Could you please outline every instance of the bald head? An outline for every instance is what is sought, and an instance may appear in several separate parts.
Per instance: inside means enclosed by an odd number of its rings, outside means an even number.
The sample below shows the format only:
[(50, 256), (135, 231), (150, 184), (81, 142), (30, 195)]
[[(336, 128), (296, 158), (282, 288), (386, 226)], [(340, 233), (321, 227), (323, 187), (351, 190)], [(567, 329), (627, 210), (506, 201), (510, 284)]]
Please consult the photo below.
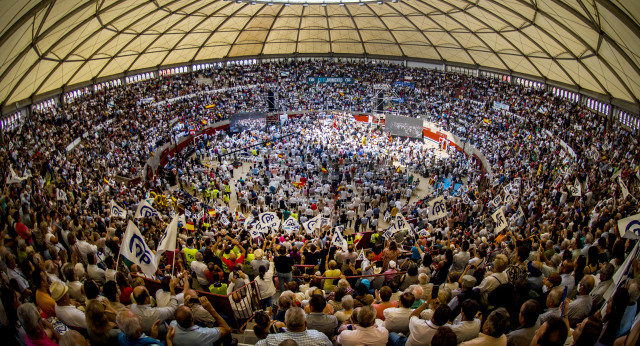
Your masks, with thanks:
[(595, 285), (595, 278), (591, 275), (585, 275), (580, 282), (580, 289), (579, 294), (584, 295), (588, 295), (593, 289)]
[(188, 328), (192, 327), (194, 323), (192, 311), (189, 307), (183, 305), (178, 308), (175, 313), (176, 322), (182, 327), (184, 328)]
[(136, 304), (145, 305), (150, 303), (149, 294), (145, 287), (143, 286), (136, 286), (133, 291), (134, 297)]

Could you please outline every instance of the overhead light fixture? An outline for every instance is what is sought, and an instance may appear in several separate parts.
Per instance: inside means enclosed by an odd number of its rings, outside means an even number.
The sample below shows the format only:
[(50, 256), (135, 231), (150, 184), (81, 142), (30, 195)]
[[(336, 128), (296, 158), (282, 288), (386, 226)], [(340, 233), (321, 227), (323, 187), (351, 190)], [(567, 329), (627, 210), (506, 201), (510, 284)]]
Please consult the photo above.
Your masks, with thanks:
[(380, 5), (384, 4), (383, 3), (383, 1), (378, 1), (377, 3)]
[(274, 4), (270, 2), (266, 5), (271, 6)]
[(236, 0), (236, 3), (240, 4), (241, 2), (242, 4), (242, 0)]
[(322, 6), (325, 7), (328, 5), (326, 3), (322, 3)]
[(307, 7), (308, 5), (308, 3), (303, 3), (303, 7)]
[(392, 0), (393, 3), (397, 3), (399, 1), (397, 0)]
[(251, 1), (251, 5), (256, 5), (256, 1)]
[(364, 6), (365, 5), (364, 2), (360, 2), (359, 4), (360, 6)]
[(290, 6), (290, 2), (289, 4), (288, 2), (284, 4), (286, 8), (287, 7)]
[(341, 2), (341, 3), (338, 4), (341, 6), (345, 6), (345, 4)]

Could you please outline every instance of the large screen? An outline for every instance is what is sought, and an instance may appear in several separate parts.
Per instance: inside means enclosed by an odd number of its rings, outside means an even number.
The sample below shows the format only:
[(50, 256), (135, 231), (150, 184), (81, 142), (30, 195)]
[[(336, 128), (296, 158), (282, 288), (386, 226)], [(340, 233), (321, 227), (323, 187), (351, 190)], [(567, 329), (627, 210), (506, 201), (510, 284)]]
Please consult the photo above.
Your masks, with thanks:
[(423, 138), (423, 119), (415, 118), (404, 116), (390, 115), (386, 115), (385, 120), (385, 130), (392, 135), (415, 138)]
[(233, 133), (237, 133), (241, 131), (252, 130), (261, 130), (265, 129), (266, 125), (266, 112), (245, 112), (243, 113), (237, 113), (230, 115), (229, 119), (230, 127), (230, 131)]

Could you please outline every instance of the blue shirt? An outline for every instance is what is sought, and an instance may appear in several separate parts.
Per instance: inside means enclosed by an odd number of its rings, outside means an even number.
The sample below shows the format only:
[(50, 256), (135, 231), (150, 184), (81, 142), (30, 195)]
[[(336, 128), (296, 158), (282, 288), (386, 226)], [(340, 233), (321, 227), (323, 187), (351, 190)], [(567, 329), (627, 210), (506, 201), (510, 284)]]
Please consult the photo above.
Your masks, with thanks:
[[(412, 251), (411, 259), (414, 260), (420, 260), (421, 258), (420, 252), (416, 246), (413, 246), (411, 251)], [(424, 253), (424, 246), (419, 245), (421, 251), (422, 250)]]
[(173, 320), (170, 325), (175, 328), (175, 335), (173, 340), (174, 346), (181, 346), (210, 345), (219, 340), (221, 336), (220, 330), (217, 328), (206, 328), (195, 325), (189, 328), (184, 328), (177, 324), (177, 321)]

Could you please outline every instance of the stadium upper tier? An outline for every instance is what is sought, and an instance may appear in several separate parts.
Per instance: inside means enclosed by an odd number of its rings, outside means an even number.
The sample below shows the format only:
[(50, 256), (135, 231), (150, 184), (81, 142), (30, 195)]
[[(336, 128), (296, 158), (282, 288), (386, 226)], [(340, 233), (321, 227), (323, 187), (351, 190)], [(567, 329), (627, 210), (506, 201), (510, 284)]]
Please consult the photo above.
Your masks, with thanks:
[[(273, 90), (279, 110), (344, 109), (355, 113), (372, 111), (378, 91), (373, 88), (375, 84), (385, 85), (386, 78), (396, 79), (411, 74), (411, 81), (390, 87), (392, 93), (402, 95), (401, 100), (388, 102), (386, 107), (394, 107), (398, 112), (422, 117), (463, 138), (486, 156), (495, 177), (501, 179), (528, 174), (545, 176), (548, 184), (559, 169), (570, 175), (582, 171), (593, 183), (606, 181), (617, 167), (626, 173), (622, 176), (626, 180), (637, 171), (637, 164), (632, 161), (638, 152), (632, 134), (607, 118), (598, 115), (572, 100), (538, 89), (489, 78), (475, 78), (467, 75), (378, 64), (346, 64), (330, 62), (311, 61), (295, 63), (221, 67), (199, 73), (178, 74), (99, 91), (94, 95), (84, 95), (65, 105), (38, 110), (9, 132), (8, 159), (3, 161), (5, 166), (12, 164), (18, 176), (25, 176), (38, 170), (44, 178), (54, 171), (68, 181), (100, 182), (115, 175), (134, 177), (139, 175), (152, 151), (191, 127), (197, 131), (206, 123), (212, 123), (234, 113), (248, 111), (266, 111), (267, 105), (264, 95), (267, 89)], [(306, 76), (318, 71), (332, 75), (342, 70), (368, 83), (309, 83)], [(230, 149), (234, 145), (232, 139), (214, 142), (214, 147)], [(80, 146), (68, 152), (65, 148), (77, 138), (83, 138)], [(161, 102), (181, 95), (189, 96), (171, 103)], [(210, 84), (197, 84), (211, 76)], [(298, 79), (295, 71), (303, 71)], [(185, 125), (176, 127), (176, 120)], [(566, 150), (567, 143), (573, 150)]]
[(561, 87), (594, 97), (633, 113), (638, 113), (640, 90), (640, 43), (639, 6), (636, 0), (483, 0), (303, 1), (299, 0), (261, 1), (105, 0), (33, 0), (29, 1), (3, 1), (0, 34), (0, 104), (7, 114), (7, 107), (22, 107), (39, 99), (103, 81), (172, 66), (233, 59), (303, 56), (359, 57), (422, 62), (499, 72)]

